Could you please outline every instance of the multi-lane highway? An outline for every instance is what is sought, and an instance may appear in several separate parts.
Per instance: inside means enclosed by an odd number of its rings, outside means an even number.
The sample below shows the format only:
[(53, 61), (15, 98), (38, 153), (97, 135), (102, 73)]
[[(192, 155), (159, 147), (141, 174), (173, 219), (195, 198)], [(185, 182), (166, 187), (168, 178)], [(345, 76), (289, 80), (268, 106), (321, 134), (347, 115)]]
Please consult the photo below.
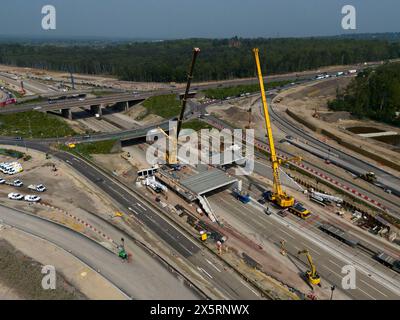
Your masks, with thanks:
[[(289, 253), (289, 258), (298, 260), (297, 251), (308, 248), (314, 259), (321, 277), (341, 288), (341, 282), (343, 278), (342, 269), (345, 265), (353, 265), (357, 268), (356, 278), (356, 289), (344, 291), (347, 295), (354, 299), (400, 299), (400, 275), (388, 268), (381, 265), (368, 254), (356, 248), (352, 248), (322, 232), (318, 228), (318, 223), (311, 226), (309, 221), (305, 221), (291, 215), (282, 218), (275, 213), (279, 210), (271, 208), (274, 213), (270, 216), (266, 215), (258, 205), (249, 204), (245, 205), (227, 193), (223, 193), (207, 198), (219, 216), (228, 219), (230, 224), (234, 226), (244, 234), (251, 236), (258, 235), (257, 240), (267, 248), (272, 242), (278, 249), (281, 239), (287, 241), (285, 246)], [(307, 261), (303, 260), (303, 266), (307, 266)], [(330, 289), (329, 285), (326, 290)]]
[[(181, 88), (172, 88), (170, 89), (164, 89), (139, 93), (118, 93), (101, 97), (84, 99), (84, 101), (72, 100), (59, 101), (55, 103), (50, 104), (46, 101), (31, 104), (27, 103), (22, 105), (14, 105), (0, 109), (0, 113), (13, 113), (33, 110), (48, 111), (63, 109), (83, 107), (93, 105), (111, 105), (119, 102), (134, 101), (139, 101), (144, 100), (152, 96), (157, 95), (177, 93), (182, 93), (183, 89)], [(193, 84), (193, 90), (198, 91), (215, 88), (221, 88), (230, 86), (251, 84), (258, 83), (257, 78), (248, 78), (246, 79), (241, 79), (229, 80), (207, 83)], [(265, 82), (284, 81), (303, 81), (316, 78), (314, 77), (320, 73), (319, 69), (318, 71), (311, 71), (298, 74), (273, 75), (265, 78)]]
[(215, 294), (216, 297), (231, 299), (261, 299), (260, 294), (256, 290), (246, 283), (235, 273), (229, 270), (224, 270), (225, 265), (206, 250), (194, 241), (184, 232), (177, 228), (169, 222), (167, 218), (157, 212), (144, 201), (121, 185), (112, 178), (78, 158), (68, 153), (60, 152), (53, 152), (47, 145), (33, 142), (27, 142), (15, 141), (14, 143), (7, 140), (0, 139), (0, 144), (14, 144), (27, 147), (52, 154), (58, 158), (71, 166), (89, 180), (87, 181), (96, 185), (106, 193), (123, 208), (128, 212), (133, 212), (135, 218), (139, 220), (173, 250), (175, 255), (190, 265), (193, 269), (197, 271), (203, 280)]
[(298, 137), (301, 139), (307, 141), (308, 146), (312, 146), (325, 153), (326, 159), (331, 154), (336, 155), (330, 158), (331, 162), (357, 175), (360, 175), (370, 171), (375, 172), (379, 182), (388, 189), (392, 190), (392, 193), (400, 196), (400, 177), (395, 176), (380, 168), (358, 158), (348, 154), (339, 149), (327, 144), (316, 138), (292, 122), (288, 121), (285, 117), (278, 114), (274, 109), (272, 104), (270, 104), (270, 116), (275, 122), (275, 123), (281, 130), (294, 137)]

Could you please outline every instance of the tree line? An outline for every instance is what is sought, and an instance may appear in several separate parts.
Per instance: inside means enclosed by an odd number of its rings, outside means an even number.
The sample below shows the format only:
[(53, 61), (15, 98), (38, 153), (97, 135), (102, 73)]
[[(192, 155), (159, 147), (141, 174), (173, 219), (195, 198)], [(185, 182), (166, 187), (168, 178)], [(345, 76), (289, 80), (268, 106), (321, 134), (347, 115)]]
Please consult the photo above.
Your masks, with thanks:
[(150, 42), (140, 42), (94, 45), (89, 43), (80, 45), (70, 45), (19, 43), (3, 43), (0, 47), (0, 63), (10, 65), (65, 71), (90, 74), (106, 74), (113, 75), (122, 80), (139, 81), (174, 82), (184, 82), (191, 57), (191, 48), (200, 47), (202, 51), (196, 66), (195, 75), (197, 81), (220, 80), (236, 78), (251, 77), (255, 75), (255, 68), (251, 49), (259, 46), (261, 58), (266, 75), (302, 71), (330, 65), (361, 63), (367, 61), (384, 60), (400, 57), (400, 42), (375, 39), (312, 38), (252, 39), (233, 38), (231, 39), (193, 39)]
[(400, 118), (397, 113), (400, 112), (400, 63), (387, 63), (375, 69), (367, 69), (360, 73), (358, 75), (343, 92), (337, 92), (336, 99), (327, 103), (332, 110), (337, 110), (348, 111), (360, 118), (365, 117), (395, 125), (400, 126)]

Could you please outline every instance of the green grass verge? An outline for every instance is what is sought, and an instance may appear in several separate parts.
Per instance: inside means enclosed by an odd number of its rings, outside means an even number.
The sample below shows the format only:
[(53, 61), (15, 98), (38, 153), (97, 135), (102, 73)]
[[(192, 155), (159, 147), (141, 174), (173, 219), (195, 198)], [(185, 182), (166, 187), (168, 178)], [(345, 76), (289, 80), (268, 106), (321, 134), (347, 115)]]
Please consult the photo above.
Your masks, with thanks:
[(154, 114), (162, 117), (163, 118), (170, 118), (178, 115), (180, 111), (181, 102), (174, 93), (169, 95), (165, 95), (155, 96), (150, 98), (143, 102), (143, 106), (147, 109), (147, 114)]
[(68, 147), (69, 146), (63, 144), (58, 146), (60, 149), (66, 151), (84, 156), (90, 158), (92, 154), (109, 154), (116, 141), (117, 140), (105, 140), (107, 141), (102, 141), (76, 144), (76, 147), (72, 149)]
[(0, 148), (0, 155), (2, 155), (18, 159), (24, 158), (25, 159), (29, 158), (31, 157), (22, 152), (14, 150), (8, 149), (6, 149)]
[[(241, 85), (223, 88), (209, 89), (204, 91), (206, 97), (212, 99), (224, 99), (228, 97), (237, 97), (242, 94), (249, 93), (254, 93), (260, 91), (260, 88), (258, 84), (253, 84), (249, 85)], [(284, 81), (280, 81), (270, 82), (265, 85), (266, 89), (269, 89), (286, 85), (293, 82), (292, 80), (286, 80)]]
[(191, 129), (195, 131), (199, 131), (202, 129), (210, 129), (214, 128), (210, 125), (202, 121), (196, 120), (191, 120), (184, 123), (183, 122), (182, 128), (185, 129)]
[(112, 95), (117, 93), (119, 92), (111, 91), (104, 91), (98, 90), (100, 91), (92, 91), (91, 93), (97, 97), (107, 96), (108, 95)]
[(48, 114), (35, 111), (30, 111), (13, 114), (0, 114), (0, 135), (5, 136), (16, 136), (38, 138), (47, 138), (71, 136), (75, 135), (76, 133), (64, 120), (53, 115), (48, 115)]

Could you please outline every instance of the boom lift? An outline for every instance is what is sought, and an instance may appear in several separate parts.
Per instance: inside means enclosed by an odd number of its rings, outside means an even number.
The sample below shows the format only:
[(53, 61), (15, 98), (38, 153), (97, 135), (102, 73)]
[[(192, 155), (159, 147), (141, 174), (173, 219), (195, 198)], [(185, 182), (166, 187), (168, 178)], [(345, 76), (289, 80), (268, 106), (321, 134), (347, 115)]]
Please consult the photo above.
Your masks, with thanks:
[(283, 190), (281, 185), (279, 171), (279, 167), (283, 160), (278, 159), (276, 153), (272, 132), (269, 115), (268, 106), (266, 98), (263, 78), (261, 70), (260, 62), (259, 57), (259, 48), (253, 49), (259, 82), (261, 93), (263, 107), (266, 126), (270, 148), (272, 166), (273, 174), (273, 190), (270, 194), (269, 199), (274, 202), (281, 207), (284, 208), (290, 207), (294, 205), (295, 199), (291, 196), (287, 195)]
[(316, 270), (316, 268), (313, 262), (310, 254), (308, 250), (306, 248), (305, 250), (299, 251), (298, 254), (305, 254), (306, 256), (311, 269), (306, 272), (306, 276), (308, 281), (313, 285), (320, 285), (320, 277)]
[(193, 48), (193, 54), (192, 59), (187, 78), (187, 82), (185, 92), (181, 102), (181, 108), (179, 116), (177, 120), (177, 124), (176, 133), (174, 129), (173, 132), (169, 132), (169, 136), (165, 131), (160, 128), (159, 129), (166, 138), (168, 143), (166, 154), (166, 158), (167, 164), (172, 165), (178, 165), (177, 152), (177, 147), (179, 134), (181, 130), (185, 111), (190, 89), (195, 63), (200, 50), (199, 48)]

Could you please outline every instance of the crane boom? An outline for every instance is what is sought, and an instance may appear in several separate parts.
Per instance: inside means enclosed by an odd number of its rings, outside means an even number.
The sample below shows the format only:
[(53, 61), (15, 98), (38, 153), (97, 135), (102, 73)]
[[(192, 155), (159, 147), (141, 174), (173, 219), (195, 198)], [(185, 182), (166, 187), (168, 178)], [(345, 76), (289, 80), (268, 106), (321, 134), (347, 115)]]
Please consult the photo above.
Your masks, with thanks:
[(254, 47), (253, 51), (255, 59), (261, 94), (265, 121), (267, 132), (270, 149), (272, 167), (273, 173), (273, 191), (272, 195), (271, 200), (275, 201), (279, 206), (284, 207), (291, 207), (294, 203), (294, 198), (287, 195), (282, 189), (281, 182), (280, 184), (279, 165), (280, 161), (277, 157), (274, 142), (269, 114), (267, 101), (265, 91), (259, 56), (259, 49)]
[(175, 128), (172, 129), (172, 132), (169, 132), (169, 136), (163, 129), (159, 128), (159, 129), (166, 138), (168, 142), (168, 144), (165, 156), (166, 156), (166, 160), (169, 165), (177, 165), (178, 163), (177, 151), (179, 134), (181, 129), (187, 101), (190, 89), (195, 63), (200, 50), (199, 48), (193, 48), (193, 54), (192, 59), (187, 77), (187, 82), (185, 92), (181, 104), (181, 108), (179, 116), (177, 120), (177, 127), (175, 133)]

